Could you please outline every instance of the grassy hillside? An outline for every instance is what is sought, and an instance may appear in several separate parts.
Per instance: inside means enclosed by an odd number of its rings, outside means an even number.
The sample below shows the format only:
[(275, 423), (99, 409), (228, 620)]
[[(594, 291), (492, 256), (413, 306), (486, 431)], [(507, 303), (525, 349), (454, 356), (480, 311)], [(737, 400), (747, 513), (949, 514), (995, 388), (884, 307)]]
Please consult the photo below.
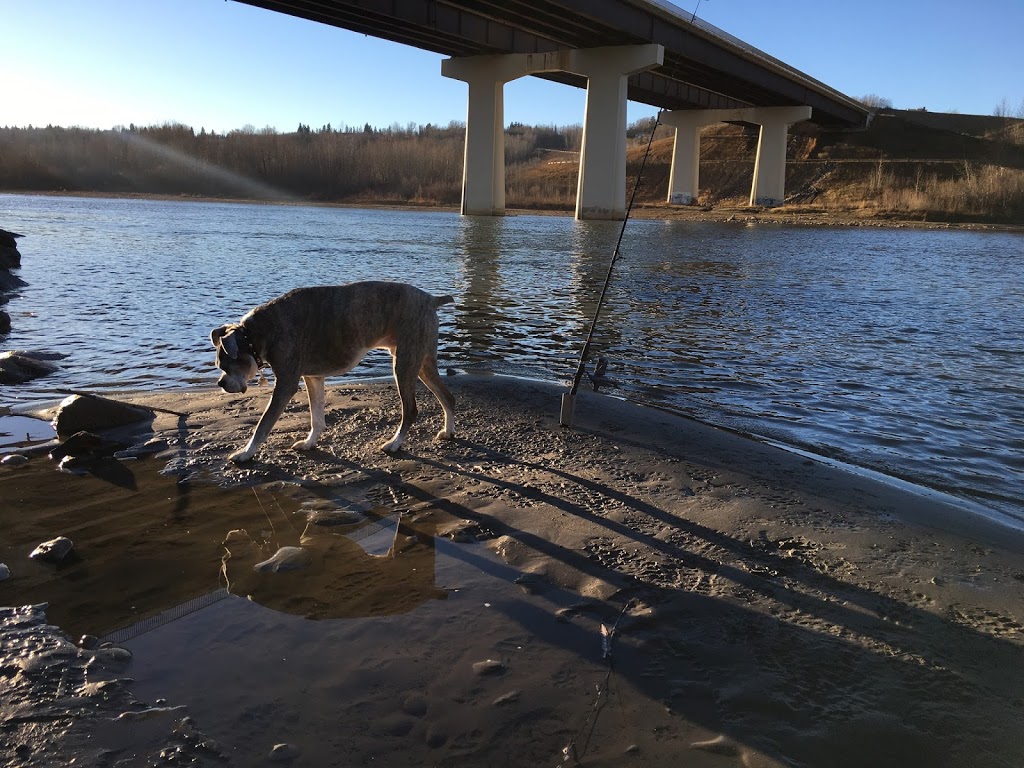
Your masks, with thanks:
[[(877, 115), (865, 132), (826, 132), (810, 122), (792, 127), (788, 149), (786, 205), (771, 211), (775, 216), (821, 215), (860, 219), (994, 223), (1024, 226), (1024, 120), (964, 116), (923, 113), (930, 125), (913, 113), (890, 112)], [(757, 129), (724, 124), (705, 128), (702, 134), (699, 203), (695, 210), (704, 212), (747, 210), (757, 144)], [(559, 207), (571, 208), (576, 181), (576, 166), (559, 157), (560, 162), (532, 164), (510, 179), (510, 204), (555, 206), (554, 199), (530, 200), (528, 190), (569, 189)], [(685, 213), (686, 209), (666, 204), (673, 141), (669, 129), (661, 127), (653, 141), (636, 200), (649, 214), (657, 211)], [(630, 190), (646, 150), (646, 141), (635, 141), (629, 152)], [(964, 128), (975, 129), (979, 136), (959, 131)]]

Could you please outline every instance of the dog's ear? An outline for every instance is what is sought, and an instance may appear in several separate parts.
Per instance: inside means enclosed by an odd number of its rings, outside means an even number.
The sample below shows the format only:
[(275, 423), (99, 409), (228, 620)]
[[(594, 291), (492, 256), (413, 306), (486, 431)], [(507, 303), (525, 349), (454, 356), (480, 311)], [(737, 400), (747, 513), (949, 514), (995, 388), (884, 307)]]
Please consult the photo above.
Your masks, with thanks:
[(212, 330), (210, 336), (212, 345), (216, 348), (220, 343), (221, 338), (228, 332), (228, 325), (223, 325)]
[(238, 341), (234, 333), (235, 329), (230, 326), (226, 325), (211, 331), (211, 340), (214, 346), (222, 348), (230, 359), (237, 359), (239, 352), (238, 345)]

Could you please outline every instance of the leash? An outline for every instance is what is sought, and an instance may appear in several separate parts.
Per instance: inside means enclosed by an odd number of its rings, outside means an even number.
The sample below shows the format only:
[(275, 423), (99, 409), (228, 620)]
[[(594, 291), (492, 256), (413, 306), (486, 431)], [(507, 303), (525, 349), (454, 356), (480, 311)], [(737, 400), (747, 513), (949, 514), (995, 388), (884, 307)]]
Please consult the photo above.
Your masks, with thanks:
[(625, 231), (656, 132), (660, 124), (660, 114), (656, 117), (634, 185), (614, 250), (608, 268), (598, 302), (580, 358), (570, 391), (562, 394), (560, 425), (564, 427), (572, 427), (575, 397), (584, 373), (597, 323), (610, 283), (615, 263), (621, 256), (620, 249)]

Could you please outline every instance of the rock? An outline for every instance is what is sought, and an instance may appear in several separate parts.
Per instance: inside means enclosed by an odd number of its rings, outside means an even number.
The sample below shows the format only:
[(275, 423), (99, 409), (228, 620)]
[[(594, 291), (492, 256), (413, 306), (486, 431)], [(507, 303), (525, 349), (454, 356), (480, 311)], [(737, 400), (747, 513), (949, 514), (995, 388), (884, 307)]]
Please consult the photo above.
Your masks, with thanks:
[(62, 401), (53, 420), (53, 426), (59, 434), (72, 434), (87, 430), (103, 430), (131, 424), (153, 418), (155, 413), (150, 409), (91, 395), (72, 395)]
[(11, 328), (11, 320), (10, 316), (7, 312), (0, 310), (0, 334), (6, 334), (10, 332)]
[(166, 440), (159, 438), (153, 438), (141, 444), (137, 444), (123, 450), (118, 450), (113, 454), (114, 458), (121, 459), (127, 459), (138, 458), (153, 454), (157, 454), (167, 450), (169, 446)]
[(278, 549), (272, 557), (255, 565), (254, 570), (258, 572), (279, 572), (302, 569), (309, 566), (312, 561), (310, 553), (302, 547), (286, 546)]
[(0, 354), (0, 384), (8, 385), (19, 384), (48, 375), (58, 370), (59, 366), (30, 352), (16, 351), (9, 351)]
[(416, 693), (412, 693), (404, 701), (402, 707), (403, 711), (408, 714), (417, 717), (422, 717), (426, 715), (429, 707), (429, 701), (425, 695)]
[(271, 761), (278, 762), (290, 762), (294, 760), (299, 756), (299, 749), (293, 745), (285, 743), (280, 743), (273, 746), (268, 756)]
[(72, 541), (65, 537), (61, 536), (54, 539), (39, 544), (28, 556), (32, 559), (50, 562), (62, 562), (72, 550), (74, 546)]
[(19, 251), (16, 247), (10, 247), (0, 244), (0, 269), (8, 270), (21, 267), (21, 255)]
[(16, 290), (24, 287), (28, 284), (19, 277), (6, 270), (0, 270), (0, 291), (7, 292)]
[(94, 454), (104, 442), (102, 438), (90, 432), (79, 431), (64, 440), (48, 454), (51, 460), (59, 461), (69, 456), (84, 456)]
[(0, 461), (0, 465), (11, 467), (20, 467), (25, 465), (29, 460), (27, 457), (21, 454), (13, 453), (5, 456)]
[(85, 431), (79, 431), (64, 440), (48, 454), (51, 460), (62, 462), (68, 458), (80, 459), (84, 461), (102, 457), (109, 457), (119, 450), (125, 447), (123, 443), (107, 440), (95, 434)]
[(735, 742), (724, 734), (709, 740), (694, 742), (690, 744), (691, 748), (708, 752), (713, 754), (727, 756), (735, 756), (739, 754), (739, 750)]
[(473, 669), (474, 673), (480, 676), (491, 676), (503, 674), (507, 668), (505, 664), (499, 661), (489, 659), (484, 661), (478, 662), (473, 664)]
[(517, 702), (521, 692), (514, 690), (506, 693), (498, 697), (492, 702), (494, 706), (505, 706)]
[(0, 563), (0, 581), (4, 581), (10, 577), (10, 569), (6, 564)]

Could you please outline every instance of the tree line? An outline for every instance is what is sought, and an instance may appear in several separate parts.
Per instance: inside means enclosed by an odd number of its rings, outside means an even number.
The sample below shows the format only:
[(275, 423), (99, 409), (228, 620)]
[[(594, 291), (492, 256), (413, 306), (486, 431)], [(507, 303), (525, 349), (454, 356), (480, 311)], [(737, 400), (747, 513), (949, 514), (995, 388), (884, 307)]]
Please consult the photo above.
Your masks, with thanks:
[[(33, 192), (50, 191), (155, 194), (314, 201), (383, 201), (458, 204), (461, 194), (465, 125), (454, 121), (446, 126), (412, 124), (381, 129), (366, 125), (361, 128), (299, 125), (295, 132), (281, 133), (271, 128), (256, 129), (251, 126), (221, 134), (176, 123), (144, 127), (130, 126), (104, 130), (56, 127), (0, 127), (0, 190)], [(519, 165), (529, 164), (553, 152), (579, 152), (583, 128), (511, 124), (506, 132), (506, 162), (511, 175)]]

